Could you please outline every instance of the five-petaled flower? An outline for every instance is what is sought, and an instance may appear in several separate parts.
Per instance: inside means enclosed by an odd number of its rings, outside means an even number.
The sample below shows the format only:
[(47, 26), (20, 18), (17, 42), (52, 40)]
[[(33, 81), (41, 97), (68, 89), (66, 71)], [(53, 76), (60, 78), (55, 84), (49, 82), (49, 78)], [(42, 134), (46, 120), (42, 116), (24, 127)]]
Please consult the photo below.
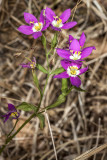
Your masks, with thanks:
[(1, 116), (4, 117), (5, 117), (4, 122), (4, 123), (10, 118), (8, 117), (12, 117), (12, 119), (18, 119), (20, 115), (20, 113), (18, 113), (14, 105), (12, 104), (8, 104), (8, 108), (9, 112), (8, 110), (7, 114)]
[(33, 59), (33, 60), (27, 63), (25, 63), (19, 64), (24, 68), (29, 68), (34, 69), (36, 66), (36, 60), (34, 56)]
[(51, 25), (51, 26), (54, 30), (61, 31), (61, 29), (69, 29), (73, 27), (78, 23), (74, 21), (66, 23), (65, 22), (70, 18), (71, 14), (71, 10), (69, 9), (65, 10), (61, 15), (60, 17), (56, 16), (54, 12), (49, 8), (46, 8), (45, 13), (46, 18), (50, 21)]
[(70, 78), (71, 84), (77, 87), (79, 87), (81, 85), (81, 81), (79, 77), (78, 76), (82, 74), (88, 70), (88, 66), (85, 68), (80, 69), (80, 68), (82, 65), (82, 64), (80, 61), (79, 63), (73, 62), (66, 60), (62, 60), (61, 63), (62, 67), (67, 71), (65, 71), (59, 74), (54, 76), (54, 78)]
[(22, 25), (17, 29), (22, 33), (27, 35), (31, 35), (32, 34), (34, 38), (35, 39), (41, 36), (42, 36), (42, 31), (46, 30), (47, 28), (50, 24), (49, 23), (45, 23), (45, 19), (43, 13), (44, 10), (42, 10), (40, 14), (40, 16), (39, 23), (35, 16), (29, 13), (24, 12), (24, 18), (26, 22), (27, 23), (31, 26), (23, 25)]
[(87, 47), (83, 49), (82, 48), (84, 45), (86, 38), (84, 32), (83, 32), (79, 40), (79, 42), (76, 38), (75, 40), (70, 34), (69, 39), (69, 50), (66, 50), (58, 48), (56, 50), (59, 56), (66, 59), (73, 61), (83, 61), (83, 57), (84, 58), (90, 55), (93, 49), (95, 50), (96, 48), (93, 46)]

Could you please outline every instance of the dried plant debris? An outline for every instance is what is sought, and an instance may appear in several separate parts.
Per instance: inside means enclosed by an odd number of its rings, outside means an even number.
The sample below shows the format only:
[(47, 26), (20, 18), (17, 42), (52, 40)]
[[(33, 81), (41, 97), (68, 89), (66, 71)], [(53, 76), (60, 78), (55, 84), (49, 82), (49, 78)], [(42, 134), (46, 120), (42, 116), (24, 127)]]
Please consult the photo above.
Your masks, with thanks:
[[(24, 24), (23, 13), (26, 12), (33, 13), (37, 18), (39, 15), (41, 10), (47, 6), (55, 10), (58, 15), (63, 11), (68, 8), (72, 9), (72, 20), (78, 21), (78, 25), (71, 31), (67, 31), (63, 30), (61, 33), (59, 42), (60, 48), (65, 45), (68, 38), (67, 35), (72, 33), (78, 40), (83, 31), (84, 31), (87, 37), (87, 46), (96, 46), (96, 50), (87, 59), (87, 65), (90, 64), (90, 71), (81, 77), (84, 81), (83, 88), (89, 92), (83, 92), (79, 93), (76, 91), (69, 95), (65, 103), (53, 110), (48, 111), (48, 113), (56, 146), (57, 154), (59, 160), (83, 160), (87, 159), (100, 160), (106, 160), (107, 154), (107, 95), (107, 33), (107, 4), (106, 0), (86, 0), (78, 1), (56, 0), (55, 2), (51, 0), (44, 1), (34, 0), (17, 0), (5, 1), (1, 0), (0, 3), (0, 98), (1, 102), (0, 109), (0, 114), (6, 114), (8, 109), (6, 104), (11, 103), (17, 105), (23, 101), (35, 104), (37, 104), (40, 96), (38, 91), (35, 87), (28, 68), (22, 69), (20, 65), (22, 62), (26, 63), (25, 57), (33, 58), (34, 56), (42, 64), (46, 66), (44, 50), (40, 41), (38, 40), (34, 40), (31, 35), (26, 38), (26, 35), (21, 34), (17, 29), (20, 25)], [(54, 160), (54, 153), (50, 136), (47, 121), (44, 130), (41, 130), (37, 119), (35, 118), (13, 139), (12, 143), (8, 144), (7, 148), (1, 156), (0, 160), (25, 160), (29, 159), (36, 160)], [(60, 84), (60, 80), (55, 80), (51, 77), (45, 92), (45, 96), (42, 102), (43, 107), (50, 104), (55, 101), (60, 92), (58, 88)], [(5, 128), (1, 119), (0, 124), (0, 145), (4, 145), (5, 136), (12, 128), (12, 127), (15, 122), (9, 120), (5, 126)], [(30, 112), (26, 113), (23, 111), (21, 114), (21, 118), (18, 122), (17, 128), (30, 116)], [(60, 65), (60, 61), (57, 61), (56, 66), (54, 66), (57, 56), (55, 52), (49, 61), (54, 68)], [(42, 88), (46, 80), (42, 72), (37, 74)], [(51, 29), (45, 32), (48, 38), (48, 44), (53, 36)]]

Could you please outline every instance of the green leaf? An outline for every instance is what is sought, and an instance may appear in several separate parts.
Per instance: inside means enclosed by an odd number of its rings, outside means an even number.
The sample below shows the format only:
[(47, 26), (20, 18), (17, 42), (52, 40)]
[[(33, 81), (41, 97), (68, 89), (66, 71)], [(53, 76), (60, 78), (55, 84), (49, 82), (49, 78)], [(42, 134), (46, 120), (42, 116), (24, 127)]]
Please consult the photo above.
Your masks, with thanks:
[(61, 90), (63, 94), (67, 94), (66, 93), (68, 89), (68, 80), (64, 78), (62, 80), (62, 85)]
[(32, 71), (33, 79), (34, 82), (40, 93), (40, 94), (42, 98), (42, 94), (41, 90), (39, 86), (39, 82), (35, 71)]
[(45, 116), (42, 114), (37, 114), (38, 119), (39, 117), (40, 123), (40, 128), (43, 129), (45, 125)]
[(46, 107), (47, 110), (52, 108), (56, 107), (65, 102), (66, 98), (62, 93), (58, 98), (56, 102)]
[(46, 39), (44, 35), (42, 33), (41, 41), (42, 39), (42, 43), (46, 51)]
[(35, 71), (32, 72), (33, 78), (33, 80), (37, 88), (39, 89), (39, 82)]
[(18, 106), (16, 107), (17, 109), (25, 111), (32, 111), (32, 110), (36, 112), (37, 112), (37, 107), (31, 104), (24, 102), (23, 102)]
[(44, 73), (48, 74), (48, 72), (44, 67), (39, 64), (37, 64), (37, 68)]
[(87, 91), (81, 88), (79, 88), (75, 86), (74, 87), (77, 91), (86, 92), (87, 92)]
[(61, 73), (65, 71), (64, 68), (60, 67), (62, 68), (58, 68), (51, 72), (51, 74), (57, 74)]
[(51, 47), (53, 50), (56, 46), (58, 42), (57, 37), (57, 31), (54, 35), (54, 36), (51, 43)]

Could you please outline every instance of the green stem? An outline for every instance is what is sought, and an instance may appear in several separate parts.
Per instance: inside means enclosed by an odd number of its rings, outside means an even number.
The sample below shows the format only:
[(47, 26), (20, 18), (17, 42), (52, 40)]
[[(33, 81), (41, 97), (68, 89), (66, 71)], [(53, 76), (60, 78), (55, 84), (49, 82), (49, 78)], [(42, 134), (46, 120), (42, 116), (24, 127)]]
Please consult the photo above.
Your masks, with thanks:
[(31, 119), (36, 116), (36, 113), (33, 113), (22, 125), (13, 135), (7, 138), (5, 143), (0, 150), (0, 156), (1, 154), (5, 148), (8, 143), (16, 136), (19, 132)]
[(19, 119), (17, 119), (13, 128), (7, 136), (8, 137), (9, 137), (15, 128), (17, 124), (18, 120)]

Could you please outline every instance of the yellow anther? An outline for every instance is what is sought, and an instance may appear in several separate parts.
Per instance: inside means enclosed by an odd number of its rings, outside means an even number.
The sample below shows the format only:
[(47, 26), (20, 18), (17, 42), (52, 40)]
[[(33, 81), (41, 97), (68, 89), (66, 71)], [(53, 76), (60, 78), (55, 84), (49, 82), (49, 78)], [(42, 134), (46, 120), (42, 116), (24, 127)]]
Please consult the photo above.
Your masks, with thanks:
[(71, 53), (73, 53), (73, 50), (70, 50)]
[(74, 53), (77, 54), (77, 51)]
[(53, 16), (53, 18), (57, 19), (59, 17), (57, 16)]
[(70, 44), (72, 41), (71, 39)]
[(72, 75), (76, 75), (76, 70), (71, 70), (70, 72)]
[(79, 67), (74, 66), (70, 66), (70, 72), (72, 75), (76, 75), (78, 68)]
[(82, 54), (80, 53), (82, 52), (78, 51), (78, 55)]
[(31, 21), (30, 21), (30, 24), (34, 24), (34, 20), (33, 22)]
[(38, 32), (41, 28), (41, 23), (38, 22), (38, 26), (35, 26), (35, 28)]
[(35, 68), (35, 64), (36, 66), (35, 62), (32, 62), (30, 65), (31, 68)]
[(60, 24), (62, 21), (60, 18), (57, 20), (57, 24)]
[(12, 115), (10, 116), (14, 117), (18, 116), (18, 113), (16, 112), (14, 112), (10, 114)]
[(71, 66), (70, 69), (78, 70), (77, 69), (79, 68), (75, 66)]

